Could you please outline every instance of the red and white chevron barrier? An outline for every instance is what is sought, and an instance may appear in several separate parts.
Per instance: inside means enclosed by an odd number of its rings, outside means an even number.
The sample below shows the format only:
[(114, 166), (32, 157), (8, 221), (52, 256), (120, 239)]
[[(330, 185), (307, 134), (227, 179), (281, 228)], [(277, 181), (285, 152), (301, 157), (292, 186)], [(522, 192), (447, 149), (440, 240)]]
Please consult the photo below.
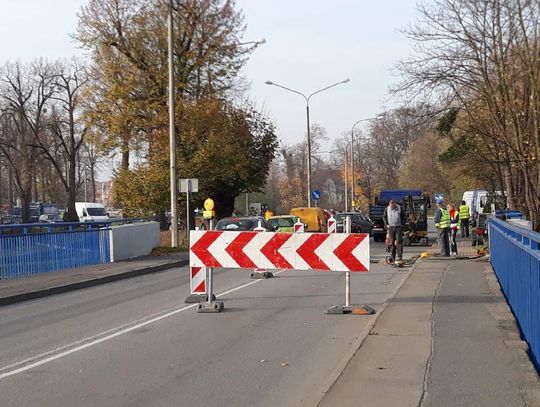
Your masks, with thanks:
[(304, 233), (289, 233), (269, 232), (261, 233), (248, 231), (244, 232), (224, 231), (192, 231), (190, 235), (190, 267), (207, 267), (281, 269), (344, 271), (364, 272), (369, 270), (369, 234)]
[(328, 219), (327, 224), (327, 229), (328, 233), (336, 233), (336, 219), (332, 216)]
[(190, 267), (190, 286), (191, 294), (207, 294), (206, 287), (206, 279), (207, 271), (205, 267)]

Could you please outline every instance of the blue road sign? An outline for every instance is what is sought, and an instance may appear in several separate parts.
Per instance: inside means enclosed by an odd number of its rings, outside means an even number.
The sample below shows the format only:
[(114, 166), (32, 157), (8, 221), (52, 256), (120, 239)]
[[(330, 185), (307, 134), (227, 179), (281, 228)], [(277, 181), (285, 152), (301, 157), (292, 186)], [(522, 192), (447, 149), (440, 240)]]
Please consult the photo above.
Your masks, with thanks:
[(318, 190), (313, 190), (311, 193), (311, 195), (312, 199), (316, 201), (320, 200), (321, 196), (321, 192)]
[(436, 193), (435, 196), (435, 202), (438, 203), (442, 203), (444, 199), (444, 194), (440, 193)]

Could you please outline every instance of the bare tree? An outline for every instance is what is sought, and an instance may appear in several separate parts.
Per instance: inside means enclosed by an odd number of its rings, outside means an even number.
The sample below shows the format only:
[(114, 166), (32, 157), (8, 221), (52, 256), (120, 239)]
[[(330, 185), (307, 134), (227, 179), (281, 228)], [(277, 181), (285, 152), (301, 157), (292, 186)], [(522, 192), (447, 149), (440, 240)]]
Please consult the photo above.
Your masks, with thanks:
[[(421, 21), (407, 32), (418, 52), (418, 56), (401, 64), (400, 68), (407, 78), (396, 90), (403, 92), (414, 98), (434, 98), (443, 104), (460, 110), (459, 123), (470, 138), (481, 137), (482, 143), (492, 145), (490, 161), (497, 163), (512, 208), (520, 201), (537, 227), (540, 223), (540, 94), (540, 2), (533, 0), (515, 0), (511, 1), (493, 0), (478, 1), (470, 0), (436, 0), (430, 6), (420, 6)], [(523, 188), (523, 196), (516, 195), (516, 188)]]
[(24, 66), (18, 63), (5, 65), (2, 70), (0, 82), (0, 101), (3, 119), (2, 128), (3, 134), (0, 140), (0, 148), (11, 170), (14, 184), (22, 203), (22, 218), (24, 222), (30, 221), (30, 204), (32, 197), (32, 189), (35, 178), (36, 167), (41, 154), (40, 150), (35, 144), (35, 138), (44, 131), (44, 115), (46, 111), (46, 104), (50, 99), (53, 91), (47, 65), (42, 62), (38, 62), (30, 66)]

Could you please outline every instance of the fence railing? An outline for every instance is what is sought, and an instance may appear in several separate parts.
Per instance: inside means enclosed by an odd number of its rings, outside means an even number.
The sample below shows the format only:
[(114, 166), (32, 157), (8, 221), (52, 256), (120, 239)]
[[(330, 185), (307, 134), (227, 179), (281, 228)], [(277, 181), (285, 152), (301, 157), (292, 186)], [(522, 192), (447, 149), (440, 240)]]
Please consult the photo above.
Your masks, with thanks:
[(540, 371), (540, 233), (535, 232), (512, 225), (507, 222), (491, 217), (488, 223), (491, 263), (500, 283), (503, 292), (516, 318), (524, 340), (528, 343), (531, 357), (538, 371)]
[(112, 222), (86, 223), (63, 223), (45, 224), (41, 223), (37, 224), (6, 225), (0, 226), (0, 279), (7, 279), (31, 276), (36, 274), (109, 262), (110, 258), (110, 237), (109, 232)]

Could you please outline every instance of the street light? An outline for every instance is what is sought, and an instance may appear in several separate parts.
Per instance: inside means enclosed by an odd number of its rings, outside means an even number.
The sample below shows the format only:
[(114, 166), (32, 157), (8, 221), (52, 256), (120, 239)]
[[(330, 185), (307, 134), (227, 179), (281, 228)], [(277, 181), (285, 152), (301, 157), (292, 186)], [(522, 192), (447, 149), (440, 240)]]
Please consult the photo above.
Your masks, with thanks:
[(363, 122), (371, 121), (376, 119), (379, 117), (371, 117), (373, 118), (369, 118), (361, 119), (355, 122), (352, 127), (351, 132), (351, 139), (347, 145), (351, 143), (351, 209), (353, 209), (355, 201), (354, 186), (354, 139), (355, 141), (354, 134), (354, 130), (357, 125)]
[(311, 207), (311, 146), (310, 127), (309, 104), (311, 97), (315, 95), (338, 85), (347, 83), (351, 80), (348, 77), (347, 79), (337, 82), (316, 91), (312, 93), (307, 96), (300, 92), (282, 85), (273, 82), (269, 80), (266, 81), (265, 84), (278, 87), (290, 92), (295, 93), (301, 96), (305, 99), (306, 103), (307, 132), (307, 145), (308, 149), (307, 156), (307, 165), (308, 169), (307, 174), (307, 201), (308, 207)]
[(256, 46), (258, 45), (262, 45), (266, 43), (266, 39), (264, 38), (259, 38), (261, 39), (256, 39), (256, 40), (239, 43), (235, 44), (239, 46), (244, 45), (250, 45), (252, 44)]

